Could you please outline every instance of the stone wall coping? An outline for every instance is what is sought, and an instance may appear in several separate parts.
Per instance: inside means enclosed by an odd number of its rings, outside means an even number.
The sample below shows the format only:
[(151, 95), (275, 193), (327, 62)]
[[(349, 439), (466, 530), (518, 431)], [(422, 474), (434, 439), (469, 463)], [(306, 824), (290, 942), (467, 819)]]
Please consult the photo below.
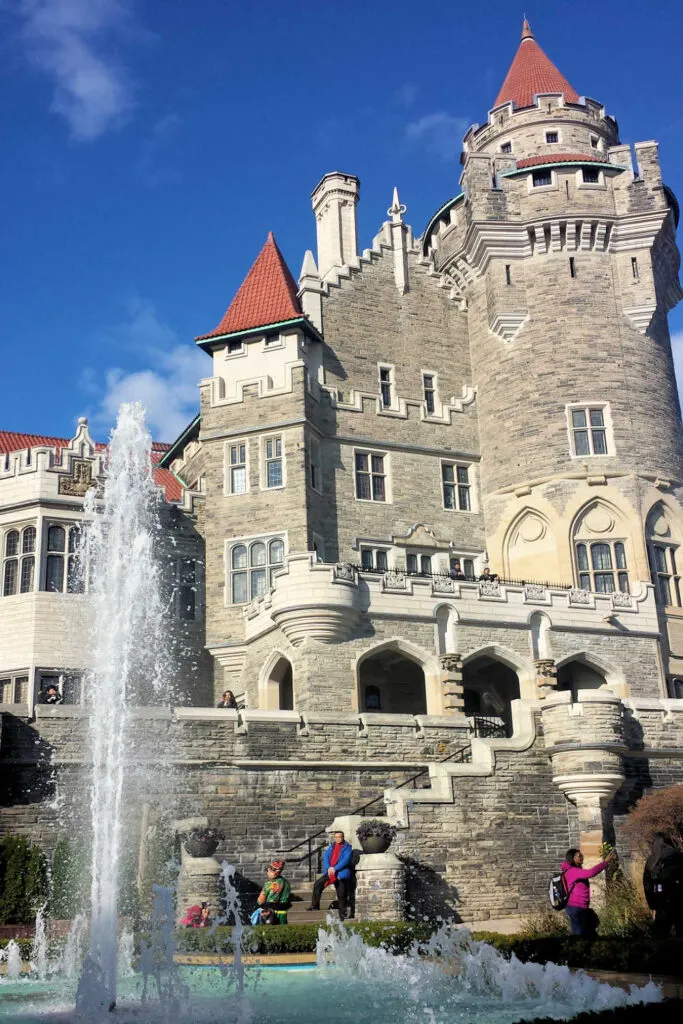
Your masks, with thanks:
[(573, 702), (571, 691), (561, 691), (556, 693), (551, 697), (546, 697), (540, 704), (541, 710), (544, 711), (554, 707), (565, 706), (571, 706), (575, 704), (608, 704), (619, 705), (626, 702), (606, 687), (594, 690), (580, 690), (577, 695), (577, 701)]
[(400, 726), (409, 727), (415, 729), (417, 726), (416, 716), (411, 714), (400, 714), (378, 713), (371, 712), (369, 713), (361, 713), (359, 717), (365, 729), (372, 725), (379, 726)]
[(302, 711), (301, 716), (306, 726), (311, 725), (352, 725), (356, 728), (360, 728), (361, 722), (360, 716), (358, 712), (329, 712), (329, 713), (313, 711)]
[(576, 752), (598, 750), (614, 753), (625, 754), (629, 752), (627, 744), (616, 742), (574, 742), (568, 741), (566, 742), (560, 742), (546, 748), (550, 755), (566, 752)]
[(191, 720), (220, 721), (236, 723), (238, 719), (238, 712), (233, 709), (225, 709), (194, 707), (180, 707), (173, 709), (173, 717), (178, 720)]
[(35, 710), (35, 718), (55, 718), (59, 719), (78, 718), (86, 717), (87, 711), (84, 705), (36, 705)]
[(624, 707), (634, 711), (656, 711), (669, 713), (676, 712), (683, 713), (683, 698), (627, 698), (623, 700)]
[(465, 732), (469, 732), (471, 719), (466, 718), (463, 714), (456, 714), (452, 715), (415, 715), (414, 717), (416, 722), (420, 728), (430, 728), (451, 729)]
[(241, 717), (242, 721), (246, 723), (270, 722), (293, 723), (298, 725), (301, 721), (301, 712), (293, 710), (270, 710), (250, 709), (242, 712)]
[(24, 703), (20, 705), (7, 703), (0, 703), (0, 717), (3, 715), (10, 715), (13, 717), (21, 719), (29, 720), (31, 717)]

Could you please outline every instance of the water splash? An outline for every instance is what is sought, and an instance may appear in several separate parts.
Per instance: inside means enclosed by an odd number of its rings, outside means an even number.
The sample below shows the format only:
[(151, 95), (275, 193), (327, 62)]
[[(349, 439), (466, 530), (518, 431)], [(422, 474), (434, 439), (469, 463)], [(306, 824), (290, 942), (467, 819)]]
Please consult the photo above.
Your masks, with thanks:
[(86, 698), (90, 706), (89, 728), (92, 760), (91, 817), (93, 835), (90, 950), (79, 991), (80, 1006), (85, 1010), (115, 1005), (118, 934), (117, 908), (121, 847), (121, 806), (131, 703), (145, 703), (160, 686), (163, 617), (158, 566), (154, 554), (158, 495), (152, 478), (151, 439), (145, 425), (144, 410), (138, 403), (122, 405), (108, 451), (107, 473), (101, 496), (91, 491), (87, 499), (83, 551), (84, 570), (88, 576), (92, 611), (92, 640), (93, 668), (86, 680)]
[(85, 914), (79, 914), (72, 921), (59, 963), (58, 972), (69, 979), (75, 979), (79, 974), (82, 968), (87, 935), (88, 922)]
[(0, 959), (4, 959), (6, 963), (6, 978), (14, 980), (20, 977), (22, 973), (22, 961), (20, 948), (18, 944), (14, 939), (10, 939), (4, 951), (0, 952)]
[(45, 917), (44, 915), (45, 907), (41, 907), (36, 914), (35, 923), (35, 936), (33, 942), (30, 970), (42, 981), (46, 979), (49, 967), (48, 960), (48, 948)]

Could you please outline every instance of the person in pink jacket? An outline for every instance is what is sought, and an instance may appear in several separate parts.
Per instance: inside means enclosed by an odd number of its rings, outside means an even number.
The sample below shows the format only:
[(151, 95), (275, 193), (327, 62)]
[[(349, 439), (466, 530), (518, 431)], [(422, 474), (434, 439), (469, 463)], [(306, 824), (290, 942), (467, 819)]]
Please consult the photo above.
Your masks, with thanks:
[(602, 872), (613, 859), (616, 854), (612, 850), (607, 858), (588, 870), (583, 868), (584, 857), (579, 849), (572, 848), (567, 851), (566, 858), (561, 867), (569, 895), (566, 910), (570, 922), (572, 935), (583, 937), (594, 937), (599, 923), (597, 915), (590, 907), (590, 879)]

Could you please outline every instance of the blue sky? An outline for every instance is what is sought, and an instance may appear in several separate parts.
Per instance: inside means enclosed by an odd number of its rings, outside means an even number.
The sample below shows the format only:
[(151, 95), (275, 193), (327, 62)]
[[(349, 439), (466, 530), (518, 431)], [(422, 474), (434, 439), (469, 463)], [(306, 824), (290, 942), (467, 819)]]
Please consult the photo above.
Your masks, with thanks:
[[(0, 270), (1, 428), (71, 436), (77, 416), (88, 414), (95, 436), (106, 437), (120, 400), (142, 398), (156, 437), (170, 441), (197, 409), (197, 382), (211, 367), (192, 339), (216, 325), (271, 228), (297, 277), (304, 251), (316, 242), (309, 194), (324, 172), (339, 168), (361, 177), (360, 248), (367, 246), (384, 218), (396, 184), (417, 235), (440, 204), (458, 192), (460, 139), (469, 122), (484, 121), (518, 45), (523, 8), (500, 0), (469, 4), (433, 0), (423, 6), (407, 0), (290, 1), (178, 0), (0, 0), (0, 121), (2, 129)], [(659, 139), (665, 180), (683, 201), (683, 116), (680, 112), (680, 40), (683, 33), (683, 4), (628, 0), (524, 0), (537, 41), (579, 92), (600, 99), (619, 121), (622, 141)], [(683, 350), (683, 309), (671, 316), (676, 351)]]

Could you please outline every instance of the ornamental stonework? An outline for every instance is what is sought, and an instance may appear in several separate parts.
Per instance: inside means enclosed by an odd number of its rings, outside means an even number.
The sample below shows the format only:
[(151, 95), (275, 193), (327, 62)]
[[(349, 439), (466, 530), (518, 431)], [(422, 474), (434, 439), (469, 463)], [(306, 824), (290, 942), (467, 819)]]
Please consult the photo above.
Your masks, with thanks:
[(88, 461), (74, 459), (72, 462), (72, 470), (70, 476), (60, 476), (58, 486), (58, 493), (63, 495), (83, 497), (94, 484), (92, 472), (92, 463)]

